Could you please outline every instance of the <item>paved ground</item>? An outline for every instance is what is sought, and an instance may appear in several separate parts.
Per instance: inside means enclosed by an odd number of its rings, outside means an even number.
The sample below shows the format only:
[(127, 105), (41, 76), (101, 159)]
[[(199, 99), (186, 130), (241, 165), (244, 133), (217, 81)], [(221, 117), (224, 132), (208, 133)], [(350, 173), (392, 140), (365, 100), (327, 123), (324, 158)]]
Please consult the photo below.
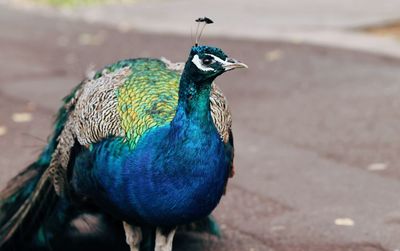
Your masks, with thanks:
[(310, 0), (243, 0), (204, 0), (200, 2), (196, 0), (132, 0), (126, 4), (113, 4), (57, 10), (25, 4), (31, 0), (0, 0), (0, 3), (12, 3), (19, 9), (33, 9), (49, 16), (64, 16), (81, 20), (115, 26), (122, 30), (134, 29), (149, 32), (189, 35), (193, 26), (193, 18), (206, 15), (213, 18), (217, 24), (207, 29), (207, 36), (227, 36), (235, 38), (250, 38), (254, 39), (305, 42), (317, 45), (331, 46), (378, 53), (400, 57), (400, 45), (395, 38), (375, 36), (361, 31), (366, 27), (390, 23), (399, 19), (400, 2), (391, 0), (326, 0), (322, 1)]
[[(231, 183), (228, 192), (216, 214), (223, 227), (225, 235), (221, 241), (196, 237), (177, 239), (176, 246), (178, 250), (261, 250), (298, 251), (348, 250), (367, 251), (400, 249), (400, 177), (399, 150), (400, 86), (399, 59), (352, 51), (291, 43), (214, 38), (207, 39), (207, 43), (218, 45), (231, 55), (248, 64), (251, 69), (226, 74), (219, 79), (233, 109), (237, 152), (236, 164), (237, 174)], [(0, 135), (0, 178), (1, 185), (35, 158), (49, 133), (52, 119), (62, 97), (82, 78), (89, 64), (94, 64), (98, 67), (122, 58), (149, 56), (164, 56), (172, 60), (184, 60), (191, 43), (190, 38), (177, 35), (150, 34), (136, 31), (124, 32), (112, 28), (26, 14), (1, 8), (0, 16)], [(30, 122), (28, 117), (26, 112), (33, 116)]]

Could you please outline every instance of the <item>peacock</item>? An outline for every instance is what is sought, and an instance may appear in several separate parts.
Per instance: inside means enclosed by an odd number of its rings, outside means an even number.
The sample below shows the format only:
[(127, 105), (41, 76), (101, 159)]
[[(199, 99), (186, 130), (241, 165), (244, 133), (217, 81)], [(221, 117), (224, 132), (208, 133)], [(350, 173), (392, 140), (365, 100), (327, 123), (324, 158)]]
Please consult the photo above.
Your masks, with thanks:
[(173, 63), (165, 59), (141, 58), (122, 60), (107, 66), (84, 80), (66, 97), (56, 119), (52, 136), (37, 160), (9, 182), (7, 186), (0, 194), (0, 250), (18, 250), (49, 247), (65, 234), (65, 229), (72, 220), (85, 213), (99, 213), (122, 223), (127, 243), (132, 251), (149, 249), (159, 251), (171, 251), (173, 238), (178, 227), (202, 225), (215, 226), (210, 214), (217, 205), (225, 191), (228, 178), (233, 175), (233, 162), (234, 152), (231, 115), (224, 95), (214, 82), (219, 75), (237, 68), (248, 68), (245, 64), (229, 57), (219, 48), (196, 43), (190, 50), (186, 63)]

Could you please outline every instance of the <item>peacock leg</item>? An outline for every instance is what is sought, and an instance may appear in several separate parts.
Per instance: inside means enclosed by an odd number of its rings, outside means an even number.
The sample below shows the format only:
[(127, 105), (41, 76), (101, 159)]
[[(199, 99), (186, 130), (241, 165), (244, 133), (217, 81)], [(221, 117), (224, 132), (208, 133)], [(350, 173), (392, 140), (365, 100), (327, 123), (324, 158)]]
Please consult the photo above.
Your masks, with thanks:
[(171, 230), (166, 233), (161, 228), (157, 228), (156, 231), (155, 250), (156, 251), (172, 251), (172, 246), (173, 240), (176, 230), (176, 228), (175, 228)]
[(142, 239), (142, 235), (140, 227), (136, 227), (128, 224), (129, 223), (123, 222), (124, 230), (125, 230), (126, 240), (127, 243), (130, 247), (130, 251), (139, 251), (140, 247), (140, 243)]

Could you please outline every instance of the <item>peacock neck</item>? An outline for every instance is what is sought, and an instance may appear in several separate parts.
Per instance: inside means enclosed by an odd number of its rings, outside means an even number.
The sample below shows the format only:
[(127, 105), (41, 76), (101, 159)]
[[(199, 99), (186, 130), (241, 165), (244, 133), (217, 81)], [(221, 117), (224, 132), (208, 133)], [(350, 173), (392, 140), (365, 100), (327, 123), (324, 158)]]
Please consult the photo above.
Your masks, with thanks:
[(177, 109), (175, 117), (173, 121), (172, 120), (172, 125), (177, 125), (181, 124), (186, 121), (186, 122), (194, 124), (199, 124), (204, 126), (209, 125), (212, 120), (210, 110), (210, 96), (212, 79), (201, 82), (197, 81), (190, 77), (190, 75), (184, 72), (181, 77), (179, 89), (179, 97)]

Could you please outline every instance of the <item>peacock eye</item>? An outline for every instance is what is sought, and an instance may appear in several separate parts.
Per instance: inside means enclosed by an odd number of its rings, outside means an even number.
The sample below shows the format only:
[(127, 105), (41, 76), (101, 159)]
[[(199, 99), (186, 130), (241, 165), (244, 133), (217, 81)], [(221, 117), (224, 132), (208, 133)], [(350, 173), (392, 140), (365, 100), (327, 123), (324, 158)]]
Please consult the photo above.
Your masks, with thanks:
[(207, 57), (202, 60), (203, 65), (210, 65), (213, 61), (213, 59), (211, 57)]

